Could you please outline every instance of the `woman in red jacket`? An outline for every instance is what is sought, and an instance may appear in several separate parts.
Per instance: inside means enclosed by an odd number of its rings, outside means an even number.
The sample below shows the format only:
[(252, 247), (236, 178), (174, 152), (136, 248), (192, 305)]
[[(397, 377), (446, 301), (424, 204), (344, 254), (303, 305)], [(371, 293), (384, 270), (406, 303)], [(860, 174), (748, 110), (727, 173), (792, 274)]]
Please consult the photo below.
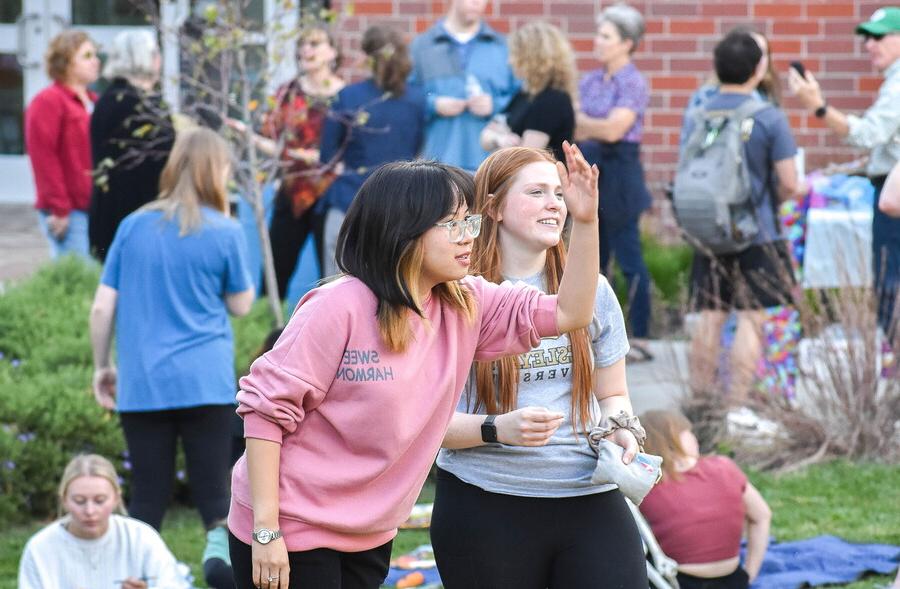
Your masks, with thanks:
[(96, 96), (87, 87), (98, 79), (100, 63), (95, 45), (85, 32), (70, 29), (59, 34), (51, 41), (45, 57), (47, 72), (53, 83), (34, 97), (25, 112), (25, 132), (26, 146), (34, 173), (37, 194), (35, 207), (38, 211), (42, 230), (48, 239), (52, 259), (69, 252), (88, 258), (88, 221), (87, 216), (92, 188), (91, 170), (92, 164), (89, 134), (89, 122)]

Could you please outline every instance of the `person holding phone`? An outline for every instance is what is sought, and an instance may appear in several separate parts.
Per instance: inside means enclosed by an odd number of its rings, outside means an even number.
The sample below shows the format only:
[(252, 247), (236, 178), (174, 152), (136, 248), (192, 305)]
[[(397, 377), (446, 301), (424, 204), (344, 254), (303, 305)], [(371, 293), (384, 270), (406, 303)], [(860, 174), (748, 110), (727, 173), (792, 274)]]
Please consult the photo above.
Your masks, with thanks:
[(793, 67), (789, 72), (788, 81), (791, 90), (806, 109), (811, 112), (849, 145), (870, 150), (866, 172), (876, 191), (872, 230), (873, 268), (879, 325), (890, 341), (897, 337), (895, 310), (900, 284), (900, 219), (891, 217), (878, 206), (889, 173), (900, 160), (900, 6), (890, 6), (876, 10), (870, 19), (856, 26), (856, 34), (862, 37), (864, 45), (874, 67), (884, 75), (884, 81), (879, 89), (876, 101), (861, 115), (846, 114), (829, 104), (815, 76), (809, 70), (802, 73)]

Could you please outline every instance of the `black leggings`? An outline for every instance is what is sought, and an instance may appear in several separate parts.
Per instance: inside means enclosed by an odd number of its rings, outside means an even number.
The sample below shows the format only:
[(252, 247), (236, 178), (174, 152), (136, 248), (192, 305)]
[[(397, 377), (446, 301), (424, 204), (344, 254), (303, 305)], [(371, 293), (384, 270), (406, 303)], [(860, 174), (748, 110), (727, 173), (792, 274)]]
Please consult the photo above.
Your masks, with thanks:
[(438, 469), (435, 502), (431, 526), (431, 538), (440, 575), (446, 589), (570, 589), (578, 588), (644, 589), (648, 587), (645, 558), (638, 529), (623, 496), (617, 491), (567, 498), (532, 498), (491, 493), (464, 482), (446, 471)]
[(316, 211), (315, 205), (306, 211), (299, 217), (294, 217), (289, 199), (279, 193), (276, 197), (276, 201), (269, 232), (275, 270), (280, 298), (285, 300), (289, 284), (302, 249), (308, 237), (312, 232), (316, 250), (316, 258), (319, 269), (317, 273), (321, 274), (324, 231), (324, 217)]
[(129, 514), (159, 530), (174, 489), (176, 450), (177, 439), (181, 438), (186, 460), (188, 480), (193, 501), (199, 511), (205, 525), (208, 529), (227, 517), (230, 499), (231, 416), (235, 406), (229, 405), (211, 405), (171, 410), (143, 412), (122, 412), (120, 417), (132, 465), (131, 498), (128, 506)]
[[(378, 589), (386, 577), (389, 569), (389, 563), (393, 540), (381, 546), (361, 552), (344, 552), (323, 548), (288, 553), (290, 572), (289, 589)], [(229, 546), (235, 581), (236, 589), (256, 589), (252, 577), (252, 549), (229, 532)]]

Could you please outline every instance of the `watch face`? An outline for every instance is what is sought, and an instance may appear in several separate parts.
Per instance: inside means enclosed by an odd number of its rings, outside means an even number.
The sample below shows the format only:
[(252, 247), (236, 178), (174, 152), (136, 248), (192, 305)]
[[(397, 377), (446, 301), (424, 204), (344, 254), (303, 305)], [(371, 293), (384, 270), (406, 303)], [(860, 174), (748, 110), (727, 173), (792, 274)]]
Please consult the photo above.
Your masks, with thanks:
[(272, 532), (266, 529), (262, 529), (257, 532), (256, 537), (257, 535), (257, 541), (261, 544), (267, 544), (271, 540)]

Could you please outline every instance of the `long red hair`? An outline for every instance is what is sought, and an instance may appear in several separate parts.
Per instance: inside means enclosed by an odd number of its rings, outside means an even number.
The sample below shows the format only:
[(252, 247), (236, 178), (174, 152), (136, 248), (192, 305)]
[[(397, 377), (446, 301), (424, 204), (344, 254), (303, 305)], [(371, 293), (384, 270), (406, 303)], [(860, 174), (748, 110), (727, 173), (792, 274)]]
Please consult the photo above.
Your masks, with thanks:
[[(475, 211), (483, 215), (481, 236), (473, 245), (471, 272), (495, 283), (502, 282), (502, 256), (499, 244), (499, 224), (496, 220), (503, 206), (507, 194), (519, 171), (530, 163), (545, 162), (555, 164), (556, 160), (548, 150), (520, 147), (511, 147), (494, 152), (481, 165), (475, 175)], [(488, 414), (504, 413), (516, 410), (519, 373), (518, 358), (511, 356), (489, 362), (476, 362), (476, 411), (483, 407)], [(571, 348), (572, 368), (571, 415), (576, 431), (587, 432), (592, 425), (591, 407), (592, 403), (592, 362), (588, 329), (582, 328), (568, 333)], [(557, 294), (566, 261), (566, 250), (562, 238), (558, 243), (547, 250), (545, 269), (546, 289), (549, 294)]]

